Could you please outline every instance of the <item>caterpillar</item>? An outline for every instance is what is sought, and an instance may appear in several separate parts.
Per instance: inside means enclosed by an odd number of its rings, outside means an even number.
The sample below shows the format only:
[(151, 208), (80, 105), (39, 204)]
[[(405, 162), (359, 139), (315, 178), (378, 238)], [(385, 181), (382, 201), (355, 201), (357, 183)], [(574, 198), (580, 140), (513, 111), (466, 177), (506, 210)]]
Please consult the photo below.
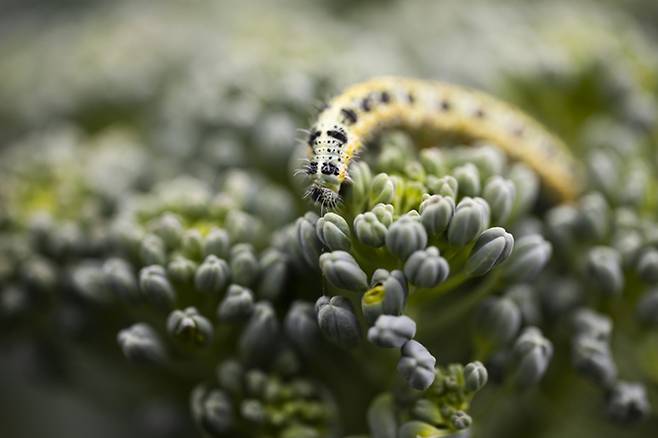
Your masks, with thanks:
[(482, 92), (441, 82), (394, 77), (380, 77), (354, 85), (330, 101), (320, 113), (308, 136), (309, 158), (301, 172), (309, 176), (310, 182), (306, 195), (322, 208), (335, 209), (342, 199), (339, 193), (342, 184), (349, 180), (349, 166), (368, 140), (382, 129), (392, 126), (400, 126), (412, 129), (426, 128), (438, 132), (454, 133), (474, 139), (492, 142), (512, 158), (523, 162), (534, 170), (548, 189), (564, 201), (572, 200), (578, 193), (580, 184), (576, 163), (566, 146), (537, 122), (512, 106)]

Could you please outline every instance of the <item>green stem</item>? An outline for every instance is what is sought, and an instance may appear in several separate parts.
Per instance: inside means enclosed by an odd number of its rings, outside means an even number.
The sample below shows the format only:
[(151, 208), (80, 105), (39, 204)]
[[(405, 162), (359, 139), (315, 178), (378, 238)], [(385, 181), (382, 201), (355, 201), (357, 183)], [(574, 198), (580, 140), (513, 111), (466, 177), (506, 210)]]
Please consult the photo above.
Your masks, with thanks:
[(469, 279), (469, 276), (464, 272), (459, 272), (451, 277), (447, 280), (436, 287), (431, 289), (426, 289), (420, 288), (416, 289), (414, 293), (410, 295), (410, 299), (409, 300), (412, 305), (424, 304), (435, 300), (441, 296), (459, 286)]
[(363, 270), (370, 276), (376, 269), (383, 268), (388, 270), (399, 269), (399, 260), (395, 259), (383, 248), (375, 248), (369, 247), (353, 240), (351, 252)]
[(432, 332), (439, 331), (451, 324), (463, 318), (464, 314), (468, 312), (472, 307), (493, 291), (498, 284), (500, 276), (496, 274), (493, 274), (477, 288), (453, 306), (440, 317), (434, 318), (431, 324), (425, 324), (424, 329)]

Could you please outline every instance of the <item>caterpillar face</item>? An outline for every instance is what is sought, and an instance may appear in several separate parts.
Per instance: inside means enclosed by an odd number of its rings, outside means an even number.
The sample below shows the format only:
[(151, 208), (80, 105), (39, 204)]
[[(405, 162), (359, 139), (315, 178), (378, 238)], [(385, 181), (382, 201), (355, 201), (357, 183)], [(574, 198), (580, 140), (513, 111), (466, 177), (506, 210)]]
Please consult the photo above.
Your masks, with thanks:
[(307, 192), (307, 196), (317, 205), (324, 209), (334, 209), (341, 203), (341, 198), (337, 191), (333, 189), (319, 185), (314, 184), (309, 187)]
[(311, 158), (306, 167), (305, 172), (311, 181), (310, 196), (316, 204), (336, 206), (340, 199), (338, 192), (342, 181), (341, 177), (345, 164), (345, 147), (348, 141), (348, 134), (343, 127), (335, 124), (329, 125), (319, 124), (310, 131), (308, 143), (311, 153)]
[(332, 100), (322, 112), (308, 137), (309, 162), (303, 171), (309, 176), (310, 184), (307, 194), (317, 204), (327, 208), (335, 208), (340, 201), (339, 191), (342, 184), (349, 179), (348, 171), (351, 160), (355, 157), (366, 140), (382, 128), (402, 125), (414, 130), (420, 127), (441, 132), (455, 132), (474, 139), (492, 142), (513, 158), (521, 161), (536, 171), (550, 191), (556, 194), (563, 200), (573, 199), (577, 195), (580, 184), (576, 164), (565, 146), (528, 116), (488, 95), (456, 86), (436, 82), (391, 77), (374, 79), (354, 86)]

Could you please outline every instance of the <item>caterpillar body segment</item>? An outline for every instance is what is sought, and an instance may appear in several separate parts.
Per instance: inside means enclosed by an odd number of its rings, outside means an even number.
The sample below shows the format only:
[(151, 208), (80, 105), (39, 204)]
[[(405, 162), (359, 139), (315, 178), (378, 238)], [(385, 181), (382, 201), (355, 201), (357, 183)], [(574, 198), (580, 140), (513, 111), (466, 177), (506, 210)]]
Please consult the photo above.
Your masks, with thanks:
[(332, 100), (320, 114), (308, 137), (309, 161), (304, 171), (312, 180), (307, 195), (324, 208), (334, 209), (340, 201), (339, 191), (342, 184), (349, 179), (349, 166), (369, 138), (386, 127), (401, 126), (412, 130), (419, 129), (464, 135), (469, 138), (490, 142), (501, 148), (513, 159), (524, 162), (538, 174), (547, 188), (563, 200), (572, 200), (578, 193), (580, 185), (576, 163), (564, 144), (535, 121), (515, 108), (484, 93), (446, 83), (391, 77), (381, 77), (354, 85)]

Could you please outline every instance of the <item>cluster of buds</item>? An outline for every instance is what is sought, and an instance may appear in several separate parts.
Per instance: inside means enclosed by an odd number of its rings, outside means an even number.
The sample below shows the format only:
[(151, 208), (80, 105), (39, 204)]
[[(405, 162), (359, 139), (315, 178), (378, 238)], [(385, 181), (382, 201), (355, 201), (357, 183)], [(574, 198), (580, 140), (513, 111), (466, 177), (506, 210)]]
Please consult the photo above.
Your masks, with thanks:
[(198, 385), (192, 392), (190, 402), (192, 415), (203, 435), (208, 437), (243, 436), (259, 434), (284, 438), (303, 437), (307, 438), (321, 437), (333, 433), (331, 429), (336, 427), (332, 419), (335, 408), (326, 390), (311, 381), (294, 376), (295, 370), (288, 365), (279, 371), (283, 375), (267, 374), (257, 369), (245, 369), (239, 360), (228, 359), (221, 362), (217, 368), (215, 382)]
[[(275, 245), (289, 257), (295, 272), (318, 273), (327, 287), (314, 304), (298, 302), (288, 315), (292, 336), (310, 355), (317, 354), (318, 335), (347, 352), (370, 348), (363, 341), (385, 350), (398, 350), (397, 373), (408, 388), (430, 395), (437, 384), (444, 385), (445, 373), (456, 373), (457, 365), (444, 369), (431, 352), (439, 331), (475, 315), (475, 356), (486, 362), (495, 361), (499, 354), (508, 353), (509, 377), (523, 387), (535, 385), (545, 373), (553, 353), (552, 344), (534, 328), (520, 329), (535, 322), (524, 320), (521, 309), (524, 293), (505, 293), (505, 286), (517, 283), (521, 286), (537, 277), (551, 259), (552, 246), (538, 230), (527, 232), (522, 229), (518, 241), (503, 227), (514, 223), (534, 205), (539, 188), (535, 174), (519, 163), (508, 164), (504, 156), (494, 147), (427, 149), (421, 152), (418, 161), (410, 160), (405, 152), (412, 141), (400, 133), (394, 133), (384, 139), (378, 165), (383, 172), (375, 174), (368, 164), (359, 161), (352, 166), (352, 184), (342, 209), (319, 216), (311, 211), (282, 231)], [(468, 404), (462, 401), (449, 408), (436, 399), (434, 405), (437, 412), (443, 408), (442, 419), (428, 422), (431, 426), (454, 431), (469, 428)], [(486, 370), (481, 362), (475, 362), (477, 371), (486, 377)]]

